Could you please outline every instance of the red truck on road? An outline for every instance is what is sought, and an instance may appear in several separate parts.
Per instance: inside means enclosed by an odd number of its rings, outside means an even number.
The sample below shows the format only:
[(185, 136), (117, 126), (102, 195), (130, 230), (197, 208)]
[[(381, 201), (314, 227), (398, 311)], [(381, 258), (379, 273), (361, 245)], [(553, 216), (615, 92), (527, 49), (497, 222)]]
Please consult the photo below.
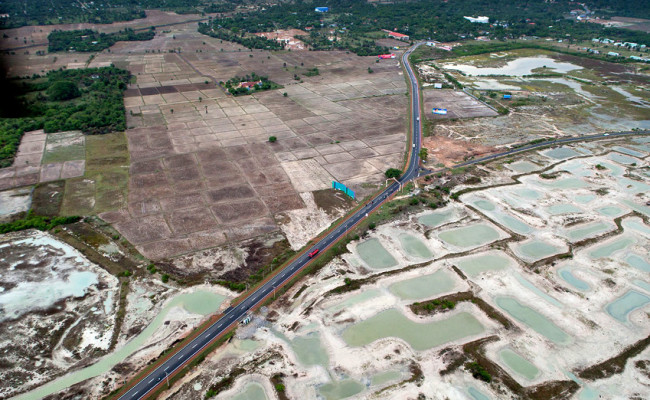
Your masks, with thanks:
[(309, 253), (309, 258), (313, 258), (316, 254), (318, 254), (320, 250), (319, 249), (315, 249), (315, 250)]

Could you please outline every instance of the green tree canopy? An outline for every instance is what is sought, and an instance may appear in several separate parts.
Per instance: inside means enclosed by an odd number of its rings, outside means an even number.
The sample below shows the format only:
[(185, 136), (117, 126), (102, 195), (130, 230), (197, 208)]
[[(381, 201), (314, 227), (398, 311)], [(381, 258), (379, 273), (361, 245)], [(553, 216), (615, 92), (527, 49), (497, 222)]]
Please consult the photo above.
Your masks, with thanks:
[(80, 96), (81, 93), (76, 83), (66, 80), (62, 80), (54, 82), (48, 89), (46, 93), (51, 100), (56, 101), (69, 100)]
[(386, 178), (392, 178), (399, 179), (400, 175), (401, 177), (401, 172), (399, 169), (393, 168), (389, 168), (385, 173)]

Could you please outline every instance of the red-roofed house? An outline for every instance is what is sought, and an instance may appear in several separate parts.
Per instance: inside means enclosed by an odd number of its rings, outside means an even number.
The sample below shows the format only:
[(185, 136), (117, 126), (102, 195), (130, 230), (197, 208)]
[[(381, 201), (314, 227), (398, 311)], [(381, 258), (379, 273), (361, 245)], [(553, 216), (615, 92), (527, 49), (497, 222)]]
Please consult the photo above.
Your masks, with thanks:
[(387, 30), (384, 29), (383, 31), (388, 33), (388, 37), (393, 38), (399, 40), (407, 41), (410, 39), (409, 35), (402, 34), (400, 33)]
[(250, 90), (256, 86), (257, 85), (261, 85), (262, 83), (261, 79), (260, 81), (248, 82), (241, 82), (239, 85), (240, 88), (245, 88), (249, 90)]

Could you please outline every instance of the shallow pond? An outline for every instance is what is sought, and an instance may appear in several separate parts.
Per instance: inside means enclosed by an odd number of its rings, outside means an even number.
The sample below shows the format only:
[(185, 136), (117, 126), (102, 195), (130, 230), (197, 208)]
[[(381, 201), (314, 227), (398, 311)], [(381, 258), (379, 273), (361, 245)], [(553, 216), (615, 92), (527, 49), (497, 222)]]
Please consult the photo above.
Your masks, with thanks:
[(616, 182), (619, 187), (623, 189), (623, 191), (634, 194), (650, 192), (650, 185), (634, 180), (623, 177), (620, 177)]
[(456, 228), (441, 232), (437, 235), (441, 240), (448, 244), (462, 248), (477, 247), (491, 242), (498, 239), (501, 235), (495, 229), (488, 225), (483, 223), (477, 223), (477, 224)]
[(527, 261), (536, 261), (563, 252), (562, 248), (556, 246), (538, 239), (533, 239), (527, 242), (511, 244), (511, 247), (517, 256)]
[(455, 282), (450, 273), (444, 270), (439, 270), (434, 273), (405, 280), (394, 283), (388, 287), (389, 291), (402, 299), (409, 300), (417, 300), (431, 298), (441, 293), (449, 291), (454, 288)]
[(526, 199), (534, 200), (538, 200), (544, 197), (544, 194), (543, 194), (538, 191), (531, 189), (526, 188), (522, 188), (520, 189), (516, 189), (511, 192), (516, 196)]
[(553, 149), (542, 152), (542, 154), (548, 157), (558, 160), (567, 159), (573, 157), (583, 155), (569, 147), (559, 147), (554, 149)]
[(467, 390), (472, 399), (477, 400), (491, 400), (491, 398), (479, 390), (475, 388), (470, 386)]
[(650, 207), (625, 199), (621, 201), (626, 205), (632, 209), (649, 217), (650, 217)]
[(326, 368), (329, 364), (329, 357), (324, 347), (321, 345), (320, 334), (317, 332), (300, 337), (296, 337), (289, 342), (299, 361), (302, 365), (307, 366), (319, 365)]
[(5, 292), (0, 293), (0, 309), (2, 309), (0, 316), (0, 320), (11, 318), (16, 318), (28, 311), (40, 308), (46, 309), (54, 305), (57, 301), (71, 297), (79, 298), (84, 296), (89, 288), (98, 283), (98, 277), (96, 273), (88, 271), (70, 271), (63, 277), (52, 277), (47, 281), (40, 282), (34, 281), (20, 282), (16, 285)]
[(585, 188), (589, 186), (586, 182), (581, 179), (573, 177), (567, 178), (561, 178), (548, 181), (540, 178), (539, 183), (540, 185), (556, 189), (578, 189)]
[(443, 224), (450, 221), (456, 215), (453, 209), (444, 211), (427, 213), (423, 215), (418, 218), (418, 222), (431, 228), (434, 228)]
[(491, 271), (502, 270), (511, 265), (511, 259), (504, 254), (505, 253), (496, 252), (492, 253), (483, 253), (479, 255), (466, 257), (456, 261), (456, 265), (464, 272), (473, 277), (487, 271)]
[(327, 400), (333, 400), (344, 399), (362, 392), (366, 388), (363, 384), (355, 380), (349, 379), (345, 379), (340, 381), (334, 381), (323, 385), (318, 388), (318, 392)]
[(268, 398), (263, 387), (257, 383), (248, 383), (242, 391), (235, 395), (230, 398), (233, 400), (267, 400)]
[(559, 215), (573, 213), (582, 213), (583, 210), (569, 203), (563, 203), (559, 204), (556, 204), (546, 207), (546, 211), (551, 215)]
[(566, 282), (575, 288), (582, 291), (587, 291), (591, 288), (586, 282), (576, 277), (573, 273), (571, 269), (567, 268), (563, 268), (558, 270), (558, 275)]
[(357, 247), (358, 254), (367, 265), (374, 269), (383, 269), (392, 267), (398, 264), (392, 256), (382, 245), (377, 238), (373, 238), (358, 244)]
[(506, 164), (506, 167), (511, 170), (516, 172), (523, 173), (528, 173), (537, 170), (541, 168), (540, 166), (528, 161), (519, 161), (510, 164)]
[(623, 168), (618, 165), (606, 162), (600, 162), (599, 164), (607, 168), (613, 175), (617, 176), (621, 176), (626, 172)]
[(508, 214), (499, 212), (495, 212), (489, 215), (495, 220), (516, 233), (523, 235), (527, 235), (533, 231), (532, 227), (518, 219)]
[(627, 317), (629, 313), (649, 303), (650, 303), (650, 297), (635, 290), (629, 290), (626, 294), (615, 300), (606, 306), (607, 313), (619, 321), (624, 323), (628, 321)]
[(626, 212), (620, 208), (616, 206), (610, 205), (611, 206), (607, 206), (596, 209), (597, 212), (603, 215), (611, 217), (617, 217), (624, 214)]
[(516, 299), (508, 297), (497, 297), (495, 300), (496, 304), (514, 318), (527, 325), (540, 334), (544, 336), (553, 342), (559, 344), (567, 344), (571, 341), (571, 337), (556, 325), (544, 316), (539, 313), (535, 310), (518, 302)]
[(112, 368), (141, 347), (155, 332), (165, 320), (169, 311), (174, 307), (180, 306), (190, 312), (206, 315), (216, 312), (226, 297), (211, 292), (203, 291), (197, 291), (192, 293), (186, 293), (175, 296), (165, 306), (142, 332), (123, 346), (90, 366), (48, 383), (32, 391), (16, 397), (16, 399), (39, 399), (85, 380), (107, 372)]
[(426, 350), (448, 342), (483, 333), (484, 328), (476, 318), (467, 312), (456, 313), (445, 319), (424, 323), (416, 323), (407, 318), (397, 309), (389, 309), (363, 321), (354, 324), (343, 331), (342, 336), (346, 343), (351, 346), (364, 346), (377, 340), (387, 337), (397, 337), (403, 339), (416, 351)]
[(611, 160), (617, 162), (621, 164), (629, 165), (638, 163), (639, 161), (638, 159), (621, 154), (619, 153), (613, 152), (607, 155), (607, 157)]
[(596, 236), (616, 228), (611, 224), (599, 221), (599, 222), (590, 223), (578, 226), (566, 231), (565, 233), (570, 240), (574, 242), (590, 237)]
[(481, 209), (487, 211), (491, 211), (495, 210), (495, 205), (491, 202), (488, 200), (482, 199), (478, 199), (473, 201), (472, 200), (472, 204)]
[(650, 293), (650, 283), (640, 280), (634, 280), (633, 283), (634, 284), (639, 287), (646, 291), (646, 292)]
[(637, 254), (633, 253), (632, 253), (625, 258), (626, 263), (627, 263), (631, 266), (644, 272), (650, 272), (650, 263), (647, 261), (641, 256)]
[(622, 250), (627, 249), (628, 247), (636, 242), (634, 238), (629, 236), (622, 236), (603, 244), (598, 246), (594, 249), (589, 252), (589, 256), (593, 259), (597, 259), (605, 257), (611, 257), (615, 253)]
[(370, 385), (375, 386), (382, 385), (389, 382), (399, 380), (402, 376), (401, 371), (397, 370), (391, 370), (387, 371), (380, 372), (372, 376), (371, 379)]
[(540, 372), (538, 368), (530, 362), (520, 355), (512, 350), (507, 348), (499, 351), (499, 356), (505, 365), (506, 365), (515, 372), (525, 378), (529, 380), (533, 380), (538, 376)]
[(414, 236), (406, 233), (401, 233), (398, 235), (398, 239), (403, 249), (407, 255), (418, 258), (427, 259), (433, 256), (432, 252), (421, 240)]
[(620, 146), (615, 146), (611, 148), (620, 153), (621, 153), (635, 157), (639, 157), (643, 158), (647, 155), (645, 153)]
[(548, 57), (543, 56), (541, 57), (523, 57), (508, 61), (503, 67), (488, 67), (482, 68), (471, 65), (463, 64), (444, 64), (443, 68), (458, 70), (468, 75), (473, 76), (502, 75), (517, 76), (530, 75), (534, 69), (546, 67), (549, 72), (558, 72), (563, 73), (583, 68), (577, 65), (565, 62), (560, 62)]
[(650, 228), (645, 224), (641, 218), (635, 217), (630, 217), (632, 218), (627, 218), (622, 221), (622, 225), (625, 231), (633, 230), (638, 232), (645, 236), (650, 237)]
[(577, 202), (581, 204), (586, 204), (594, 200), (597, 196), (593, 194), (585, 194), (581, 195), (577, 195), (573, 196), (573, 199)]
[(352, 306), (372, 299), (381, 295), (381, 291), (377, 289), (367, 289), (360, 293), (352, 296), (334, 305), (330, 306), (327, 310), (334, 313)]
[(538, 296), (542, 298), (549, 303), (559, 308), (563, 308), (563, 304), (537, 287), (532, 283), (526, 279), (517, 272), (513, 271), (514, 276), (520, 284)]

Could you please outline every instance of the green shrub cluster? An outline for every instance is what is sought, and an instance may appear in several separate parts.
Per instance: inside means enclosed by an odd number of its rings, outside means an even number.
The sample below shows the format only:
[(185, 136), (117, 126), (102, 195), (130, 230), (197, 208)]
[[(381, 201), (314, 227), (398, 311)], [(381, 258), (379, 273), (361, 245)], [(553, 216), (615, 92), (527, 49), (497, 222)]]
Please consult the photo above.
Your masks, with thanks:
[(37, 229), (43, 231), (49, 230), (57, 226), (73, 223), (78, 221), (82, 218), (78, 216), (59, 217), (36, 216), (31, 209), (24, 218), (12, 222), (0, 224), (0, 234), (28, 229)]
[(266, 39), (267, 38), (251, 35), (247, 36), (243, 33), (237, 33), (225, 29), (215, 28), (205, 23), (199, 23), (198, 31), (203, 34), (216, 38), (240, 44), (245, 47), (251, 49), (284, 50), (284, 42)]
[(113, 33), (100, 33), (90, 29), (66, 31), (54, 30), (48, 36), (48, 52), (64, 51), (91, 52), (101, 51), (113, 45), (119, 41), (144, 41), (153, 39), (156, 32), (152, 29), (140, 32), (136, 32), (132, 29), (128, 29)]
[(473, 362), (465, 365), (465, 367), (468, 371), (472, 373), (472, 376), (476, 379), (481, 380), (488, 383), (493, 379), (486, 369), (477, 362)]
[(246, 283), (228, 281), (226, 280), (219, 280), (215, 282), (220, 285), (228, 288), (234, 291), (241, 292), (243, 292), (246, 288)]
[[(242, 95), (247, 95), (263, 91), (280, 88), (281, 86), (271, 81), (265, 76), (260, 76), (253, 72), (252, 74), (241, 77), (237, 76), (228, 80), (227, 82), (223, 83), (224, 87), (228, 90), (228, 92), (235, 96)], [(249, 89), (250, 88), (239, 87), (239, 84), (243, 82), (256, 82), (260, 80), (260, 85), (256, 85)]]

